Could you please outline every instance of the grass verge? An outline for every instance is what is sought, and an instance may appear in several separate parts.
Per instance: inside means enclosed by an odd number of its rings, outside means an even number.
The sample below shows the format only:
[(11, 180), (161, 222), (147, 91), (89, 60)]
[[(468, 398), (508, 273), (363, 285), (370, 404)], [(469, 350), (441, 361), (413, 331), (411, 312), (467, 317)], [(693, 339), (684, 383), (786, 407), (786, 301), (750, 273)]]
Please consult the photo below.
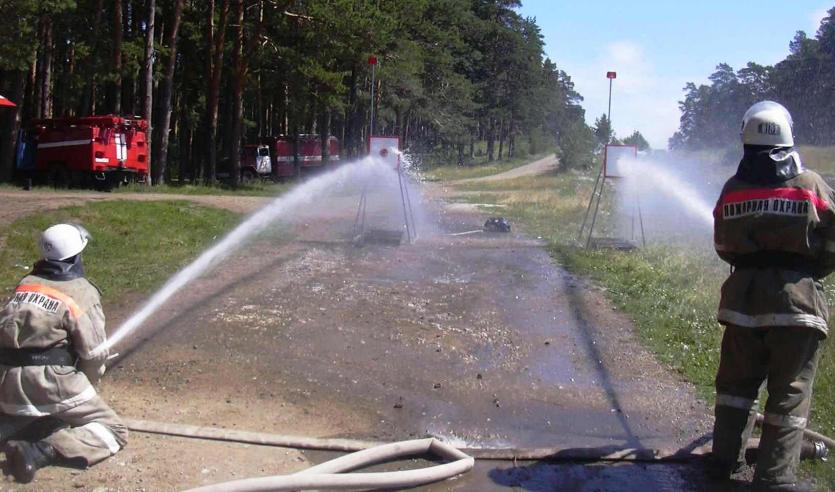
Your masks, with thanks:
[[(468, 183), (457, 188), (469, 192), (457, 198), (468, 202), (504, 205), (503, 213), (513, 220), (520, 222), (528, 232), (546, 239), (553, 257), (571, 271), (590, 278), (605, 287), (608, 298), (633, 319), (639, 339), (666, 365), (694, 384), (703, 398), (713, 403), (713, 382), (718, 364), (722, 328), (715, 320), (720, 286), (728, 274), (727, 266), (720, 262), (710, 247), (710, 241), (684, 247), (671, 245), (650, 247), (630, 252), (606, 250), (591, 251), (576, 247), (576, 239), (593, 185), (593, 176), (570, 172), (556, 175), (529, 177), (489, 183)], [(835, 435), (835, 414), (831, 410), (835, 404), (835, 355), (829, 341), (820, 364), (815, 385), (810, 427), (829, 436)], [(835, 467), (830, 463), (804, 463), (803, 470), (815, 476), (823, 490), (835, 490)], [(830, 304), (835, 308), (835, 279), (831, 278), (824, 282)], [(603, 227), (605, 228), (606, 210), (602, 210)]]
[(185, 185), (179, 186), (163, 184), (155, 186), (149, 186), (141, 184), (132, 184), (113, 190), (116, 193), (153, 193), (187, 195), (209, 195), (264, 196), (276, 196), (286, 191), (296, 183), (274, 183), (265, 181), (242, 185), (236, 188), (223, 185), (212, 186), (200, 185)]
[(161, 202), (109, 201), (98, 202), (41, 213), (19, 219), (0, 233), (6, 242), (0, 254), (0, 292), (6, 297), (39, 257), (37, 239), (41, 231), (50, 225), (61, 222), (75, 222), (83, 224), (94, 236), (83, 256), (88, 277), (102, 289), (105, 305), (132, 293), (145, 293), (160, 284), (216, 239), (238, 223), (240, 216), (232, 212), (180, 201)]
[[(211, 195), (234, 196), (263, 196), (267, 197), (276, 196), (285, 192), (299, 182), (290, 182), (274, 183), (266, 181), (243, 185), (234, 188), (221, 184), (216, 186), (196, 185), (172, 185), (164, 184), (153, 186), (135, 183), (113, 189), (111, 193), (136, 193), (182, 195)], [(80, 188), (58, 189), (44, 185), (35, 185), (32, 190), (39, 192), (72, 193), (96, 193), (97, 191), (91, 188)], [(23, 187), (11, 184), (0, 183), (0, 192), (22, 191)]]
[(812, 169), (820, 173), (830, 175), (835, 175), (835, 146), (824, 147), (800, 146), (798, 150), (804, 165), (808, 168)]

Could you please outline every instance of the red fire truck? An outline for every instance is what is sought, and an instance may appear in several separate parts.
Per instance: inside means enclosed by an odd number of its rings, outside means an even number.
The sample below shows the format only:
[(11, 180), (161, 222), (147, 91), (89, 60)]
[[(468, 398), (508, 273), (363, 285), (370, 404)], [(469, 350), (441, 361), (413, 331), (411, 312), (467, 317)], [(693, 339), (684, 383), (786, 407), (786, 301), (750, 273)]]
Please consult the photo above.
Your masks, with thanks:
[(143, 182), (147, 179), (149, 166), (148, 159), (147, 124), (145, 120), (108, 115), (86, 117), (33, 120), (28, 127), (21, 131), (18, 144), (17, 169), (23, 174), (58, 187), (73, 185), (94, 185), (101, 188), (109, 188), (133, 181)]
[[(285, 136), (261, 138), (262, 143), (246, 145), (241, 148), (240, 182), (247, 183), (260, 179), (271, 179), (275, 177), (282, 179), (295, 177), (297, 174), (309, 172), (326, 167), (322, 164), (320, 140), (319, 135), (310, 135), (304, 134), (299, 137), (298, 151), (299, 155), (299, 170), (295, 166), (292, 138)], [(329, 164), (337, 164), (340, 160), (340, 145), (337, 137), (331, 136), (329, 140)], [(230, 176), (231, 162), (228, 158), (219, 162), (216, 177), (221, 180), (228, 180)], [(271, 173), (276, 165), (276, 177)]]
[[(307, 134), (301, 134), (298, 139), (299, 173), (325, 167), (322, 161), (321, 142), (319, 135)], [(294, 160), (293, 141), (291, 137), (285, 136), (280, 136), (273, 139), (270, 143), (271, 148), (277, 168), (278, 177), (291, 177), (297, 175)], [(331, 135), (328, 139), (329, 164), (334, 164), (339, 162), (341, 158), (340, 153), (341, 149), (339, 140)]]

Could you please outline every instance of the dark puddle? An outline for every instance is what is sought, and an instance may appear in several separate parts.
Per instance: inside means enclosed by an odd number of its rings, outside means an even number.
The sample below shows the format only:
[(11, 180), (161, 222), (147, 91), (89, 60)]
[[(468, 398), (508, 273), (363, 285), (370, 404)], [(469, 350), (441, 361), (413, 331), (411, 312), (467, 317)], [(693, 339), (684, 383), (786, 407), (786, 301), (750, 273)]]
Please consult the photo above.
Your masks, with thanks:
[[(476, 460), (475, 468), (466, 474), (440, 482), (412, 489), (431, 492), (452, 491), (468, 492), (498, 490), (511, 490), (535, 492), (649, 492), (695, 492), (710, 491), (725, 492), (750, 490), (744, 482), (714, 483), (707, 478), (699, 465), (665, 463), (656, 464), (628, 462), (585, 463), (573, 462), (560, 463), (538, 462), (520, 462)], [(441, 464), (428, 457), (410, 459), (377, 465), (357, 472), (383, 472), (413, 470)], [(305, 451), (305, 456), (314, 463), (320, 463), (339, 457), (336, 453), (317, 451)]]

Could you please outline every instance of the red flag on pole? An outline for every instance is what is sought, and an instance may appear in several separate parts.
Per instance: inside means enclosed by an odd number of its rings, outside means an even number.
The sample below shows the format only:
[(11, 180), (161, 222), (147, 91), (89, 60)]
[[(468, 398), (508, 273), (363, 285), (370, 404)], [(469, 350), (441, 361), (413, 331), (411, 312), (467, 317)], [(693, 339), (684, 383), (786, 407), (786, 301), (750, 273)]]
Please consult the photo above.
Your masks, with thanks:
[(377, 60), (376, 56), (373, 55), (368, 58), (368, 64), (371, 65), (375, 65), (377, 64)]
[(0, 106), (15, 107), (17, 105), (10, 101), (6, 98), (4, 96), (0, 95)]
[(616, 72), (612, 71), (608, 71), (606, 76), (607, 76), (608, 79), (615, 79), (617, 76)]

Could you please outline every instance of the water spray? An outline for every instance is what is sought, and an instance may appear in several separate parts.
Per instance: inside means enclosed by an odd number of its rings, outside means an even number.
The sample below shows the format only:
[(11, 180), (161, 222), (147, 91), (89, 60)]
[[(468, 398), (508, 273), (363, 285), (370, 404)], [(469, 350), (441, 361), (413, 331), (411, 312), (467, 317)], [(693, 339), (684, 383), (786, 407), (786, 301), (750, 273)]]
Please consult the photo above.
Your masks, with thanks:
[(367, 182), (382, 175), (392, 178), (391, 173), (397, 172), (385, 162), (375, 156), (368, 156), (353, 163), (346, 164), (297, 186), (286, 194), (278, 197), (244, 221), (217, 243), (172, 277), (136, 312), (114, 331), (107, 341), (94, 349), (94, 355), (105, 353), (132, 333), (178, 291), (216, 265), (244, 242), (265, 229), (277, 219), (287, 212), (310, 204), (325, 191), (350, 179), (357, 179)]
[[(613, 223), (609, 224), (622, 239), (606, 238), (596, 238), (595, 244), (613, 245), (621, 249), (635, 249), (637, 225), (641, 228), (639, 238), (646, 245), (646, 234), (652, 233), (655, 238), (684, 238), (689, 239), (706, 237), (712, 232), (713, 216), (712, 197), (718, 196), (717, 180), (712, 179), (721, 169), (707, 168), (702, 163), (690, 161), (679, 155), (669, 156), (674, 158), (659, 159), (628, 152), (628, 146), (607, 145), (606, 161), (598, 176), (579, 238), (588, 248), (592, 243), (592, 235), (607, 176), (616, 194), (615, 208), (612, 212)], [(586, 222), (590, 218), (591, 226), (586, 239), (584, 232)], [(645, 223), (650, 227), (645, 233)]]
[[(371, 136), (369, 140), (369, 153), (388, 163), (396, 171), (403, 217), (403, 226), (405, 230), (407, 242), (410, 244), (417, 239), (417, 233), (411, 196), (409, 192), (409, 178), (406, 170), (411, 167), (411, 163), (406, 154), (399, 150), (400, 142), (399, 137)], [(368, 183), (366, 183), (361, 192), (353, 228), (354, 242), (359, 244), (365, 241), (368, 236), (385, 238), (385, 242), (400, 244), (403, 231), (366, 231)]]
[(652, 207), (656, 213), (665, 212), (678, 215), (683, 214), (694, 219), (698, 227), (705, 230), (710, 230), (713, 225), (712, 208), (692, 180), (688, 181), (675, 173), (673, 167), (648, 159), (623, 159), (618, 162), (624, 181), (623, 196), (641, 197), (646, 211), (648, 204), (655, 205), (653, 199), (661, 196), (667, 206), (667, 210), (663, 210), (661, 204)]

